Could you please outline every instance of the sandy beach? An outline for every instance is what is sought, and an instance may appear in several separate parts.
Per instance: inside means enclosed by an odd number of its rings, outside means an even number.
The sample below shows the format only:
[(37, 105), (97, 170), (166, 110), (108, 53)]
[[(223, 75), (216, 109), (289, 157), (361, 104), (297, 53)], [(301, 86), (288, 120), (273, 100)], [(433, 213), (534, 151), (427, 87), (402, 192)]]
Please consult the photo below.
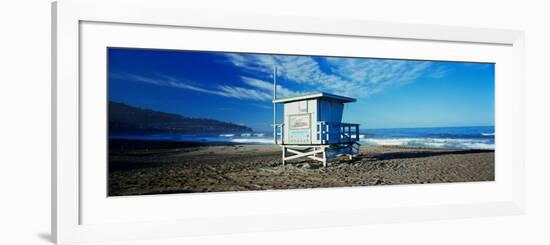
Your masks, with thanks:
[(281, 150), (279, 146), (271, 145), (217, 144), (126, 140), (110, 140), (109, 145), (109, 166), (108, 190), (110, 196), (233, 191), (360, 186), (485, 181), (494, 181), (494, 150), (469, 150), (410, 148), (382, 146), (370, 147), (362, 146), (360, 156), (350, 161), (346, 158), (338, 158), (331, 160), (326, 168), (320, 163), (309, 160), (289, 161), (284, 169), (281, 163)]

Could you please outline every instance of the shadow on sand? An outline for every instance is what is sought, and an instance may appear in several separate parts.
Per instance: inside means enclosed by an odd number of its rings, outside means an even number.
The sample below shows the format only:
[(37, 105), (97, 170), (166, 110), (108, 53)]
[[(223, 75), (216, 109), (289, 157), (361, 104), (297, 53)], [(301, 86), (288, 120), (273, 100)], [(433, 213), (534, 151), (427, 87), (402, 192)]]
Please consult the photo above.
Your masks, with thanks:
[(372, 160), (393, 160), (398, 159), (417, 158), (430, 157), (434, 156), (449, 155), (457, 155), (470, 154), (490, 152), (494, 152), (494, 150), (452, 150), (450, 151), (419, 151), (399, 152), (395, 152), (385, 153), (373, 155), (371, 157)]

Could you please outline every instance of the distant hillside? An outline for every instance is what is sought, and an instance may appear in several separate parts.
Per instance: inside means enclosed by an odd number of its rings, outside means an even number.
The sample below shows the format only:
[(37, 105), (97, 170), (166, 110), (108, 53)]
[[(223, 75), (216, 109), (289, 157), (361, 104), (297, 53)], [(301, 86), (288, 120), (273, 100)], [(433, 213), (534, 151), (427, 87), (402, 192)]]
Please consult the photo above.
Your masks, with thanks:
[(134, 133), (176, 133), (189, 134), (196, 133), (209, 134), (232, 133), (239, 133), (252, 132), (252, 130), (248, 127), (226, 122), (211, 119), (199, 118), (193, 118), (180, 115), (139, 108), (120, 103), (109, 101), (109, 132), (121, 134)]

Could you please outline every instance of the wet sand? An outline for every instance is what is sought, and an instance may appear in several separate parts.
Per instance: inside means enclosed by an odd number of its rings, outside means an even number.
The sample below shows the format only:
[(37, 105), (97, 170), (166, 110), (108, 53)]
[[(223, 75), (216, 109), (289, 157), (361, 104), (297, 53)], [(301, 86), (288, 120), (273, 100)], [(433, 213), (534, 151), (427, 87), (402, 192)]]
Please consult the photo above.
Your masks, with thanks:
[(288, 161), (284, 169), (281, 163), (281, 147), (272, 145), (207, 144), (184, 142), (165, 142), (122, 140), (111, 140), (109, 144), (109, 196), (158, 194), (234, 191), (360, 186), (485, 181), (494, 181), (494, 151), (488, 150), (424, 149), (396, 147), (361, 147), (361, 155), (351, 161), (344, 157), (330, 160), (327, 167), (323, 167), (322, 163), (311, 160), (300, 160)]

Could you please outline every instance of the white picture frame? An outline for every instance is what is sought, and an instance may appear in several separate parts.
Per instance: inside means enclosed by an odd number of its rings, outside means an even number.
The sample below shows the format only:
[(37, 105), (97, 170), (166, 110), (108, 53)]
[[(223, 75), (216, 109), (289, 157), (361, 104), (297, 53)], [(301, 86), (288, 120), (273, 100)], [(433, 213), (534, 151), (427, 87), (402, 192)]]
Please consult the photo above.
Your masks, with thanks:
[[(287, 16), (274, 16), (249, 13), (199, 11), (187, 9), (184, 1), (161, 1), (139, 0), (130, 1), (86, 0), (62, 0), (52, 3), (52, 60), (52, 128), (52, 237), (57, 244), (84, 242), (161, 238), (196, 235), (306, 228), (428, 220), (522, 214), (524, 210), (524, 86), (524, 32), (517, 30), (505, 30), (396, 23)], [(465, 200), (461, 202), (427, 205), (402, 204), (385, 208), (351, 208), (336, 210), (314, 210), (308, 213), (298, 209), (293, 212), (280, 212), (266, 211), (262, 214), (236, 215), (230, 216), (218, 215), (188, 218), (164, 219), (152, 221), (98, 222), (87, 224), (82, 222), (84, 195), (82, 184), (86, 169), (81, 167), (82, 138), (81, 126), (83, 111), (81, 100), (82, 59), (81, 52), (83, 23), (114, 23), (118, 24), (216, 30), (291, 34), (351, 38), (370, 38), (394, 40), (410, 40), (504, 46), (509, 48), (509, 81), (506, 91), (514, 91), (505, 94), (497, 90), (496, 98), (508, 100), (506, 116), (511, 119), (508, 127), (504, 128), (510, 156), (509, 175), (501, 195), (491, 200)], [(326, 195), (338, 195), (345, 190), (334, 189), (330, 190), (308, 190), (308, 193), (322, 193)], [(261, 194), (263, 198), (286, 196), (286, 193), (249, 193), (250, 197)], [(391, 192), (400, 193), (398, 188), (386, 187), (373, 189), (383, 195)], [(155, 198), (155, 203), (170, 203), (181, 197), (177, 196)], [(426, 189), (438, 188), (440, 192), (454, 188), (435, 185)], [(294, 196), (307, 194), (304, 192), (292, 192)], [(128, 199), (124, 202), (133, 202), (139, 199)], [(214, 200), (220, 196), (211, 196)], [(227, 199), (231, 194), (224, 194)], [(471, 185), (463, 188), (475, 187)]]

